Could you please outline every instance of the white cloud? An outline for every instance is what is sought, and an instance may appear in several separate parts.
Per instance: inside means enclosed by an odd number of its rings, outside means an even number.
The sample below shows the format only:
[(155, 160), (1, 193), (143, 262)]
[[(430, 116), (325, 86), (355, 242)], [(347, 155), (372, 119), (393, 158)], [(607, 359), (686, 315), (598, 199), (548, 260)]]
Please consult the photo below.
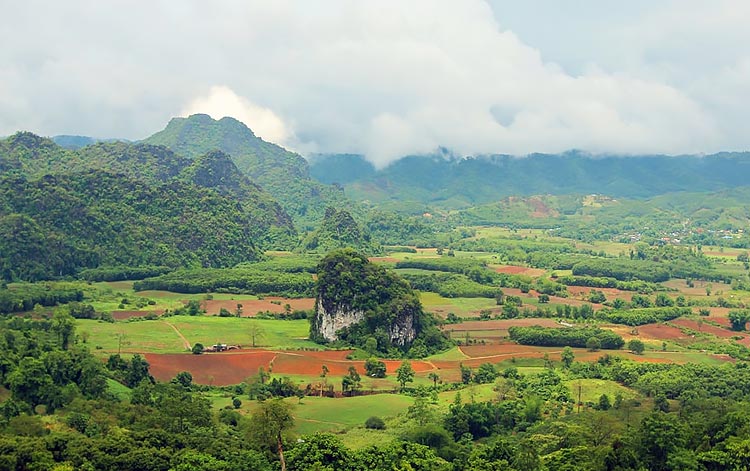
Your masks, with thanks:
[[(518, 3), (495, 0), (495, 10), (481, 0), (361, 0), (246, 2), (157, 1), (137, 9), (129, 2), (88, 2), (43, 3), (30, 0), (6, 8), (0, 42), (13, 46), (0, 49), (0, 108), (0, 136), (24, 127), (45, 134), (70, 133), (141, 138), (162, 128), (172, 115), (201, 111), (218, 118), (231, 114), (266, 139), (303, 151), (363, 152), (380, 166), (408, 153), (429, 152), (442, 145), (463, 154), (553, 152), (574, 148), (598, 152), (638, 153), (643, 152), (688, 153), (747, 148), (750, 138), (738, 122), (750, 103), (747, 43), (749, 11), (739, 0), (696, 1), (634, 2), (627, 15), (609, 14), (604, 7), (587, 8), (583, 0), (558, 9), (549, 19), (537, 12), (559, 2), (534, 2), (526, 19), (509, 15)], [(565, 33), (555, 25), (577, 17), (582, 19)], [(540, 38), (531, 33), (548, 29), (550, 33)]]
[(283, 145), (291, 145), (292, 134), (282, 119), (271, 110), (257, 105), (247, 99), (236, 94), (233, 90), (226, 86), (211, 86), (206, 95), (197, 97), (184, 107), (180, 114), (184, 116), (200, 113), (205, 113), (216, 119), (220, 119), (226, 116), (232, 117), (241, 121), (253, 130), (256, 135), (268, 141)]

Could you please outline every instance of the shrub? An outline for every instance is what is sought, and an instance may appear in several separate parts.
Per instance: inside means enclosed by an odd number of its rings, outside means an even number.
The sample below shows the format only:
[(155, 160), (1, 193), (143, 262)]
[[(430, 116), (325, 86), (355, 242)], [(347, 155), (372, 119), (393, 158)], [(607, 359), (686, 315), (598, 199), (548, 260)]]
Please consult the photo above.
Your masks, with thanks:
[(385, 425), (384, 421), (380, 418), (375, 416), (370, 416), (365, 422), (365, 427), (368, 429), (382, 430), (385, 429)]

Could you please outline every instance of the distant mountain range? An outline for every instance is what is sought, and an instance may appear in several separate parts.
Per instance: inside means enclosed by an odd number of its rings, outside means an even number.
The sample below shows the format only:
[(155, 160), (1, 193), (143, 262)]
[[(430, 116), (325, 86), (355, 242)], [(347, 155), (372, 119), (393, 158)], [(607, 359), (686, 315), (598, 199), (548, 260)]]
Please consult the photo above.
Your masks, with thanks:
[(462, 158), (448, 154), (405, 157), (378, 171), (360, 155), (317, 155), (312, 157), (310, 174), (323, 183), (342, 185), (350, 198), (392, 208), (398, 205), (407, 208), (417, 209), (422, 205), (452, 209), (461, 208), (496, 201), (510, 195), (569, 194), (602, 194), (617, 197), (642, 198), (673, 192), (688, 191), (711, 191), (750, 185), (750, 152), (738, 153), (721, 153), (705, 156), (675, 156), (651, 155), (622, 157), (609, 155), (593, 156), (579, 152), (570, 152), (562, 154), (533, 154), (522, 158), (505, 155), (497, 155)]

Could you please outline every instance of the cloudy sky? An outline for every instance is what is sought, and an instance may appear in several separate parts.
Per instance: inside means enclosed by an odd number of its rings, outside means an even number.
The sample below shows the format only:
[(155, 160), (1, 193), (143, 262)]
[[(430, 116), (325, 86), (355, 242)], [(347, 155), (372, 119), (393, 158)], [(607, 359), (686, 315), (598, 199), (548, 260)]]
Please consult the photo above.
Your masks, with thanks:
[(141, 139), (164, 127), (171, 117), (197, 112), (238, 117), (262, 137), (301, 152), (360, 152), (382, 165), (404, 154), (429, 152), (442, 145), (460, 154), (557, 152), (575, 148), (597, 153), (692, 153), (750, 149), (746, 112), (750, 105), (750, 3), (745, 0), (530, 0), (288, 1), (75, 1), (0, 1), (0, 136), (27, 129), (43, 135), (70, 134)]

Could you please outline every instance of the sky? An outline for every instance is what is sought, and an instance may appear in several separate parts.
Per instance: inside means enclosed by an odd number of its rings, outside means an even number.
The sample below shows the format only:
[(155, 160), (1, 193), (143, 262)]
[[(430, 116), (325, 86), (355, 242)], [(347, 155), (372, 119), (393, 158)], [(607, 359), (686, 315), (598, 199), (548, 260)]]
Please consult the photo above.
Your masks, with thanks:
[(507, 0), (371, 0), (180, 1), (68, 0), (64, 2), (0, 0), (0, 136), (25, 129), (42, 135), (67, 134), (142, 139), (163, 128), (171, 117), (203, 112), (215, 117), (232, 116), (246, 123), (258, 136), (302, 153), (362, 153), (379, 167), (407, 154), (429, 153), (442, 146), (460, 155), (499, 153), (520, 155), (577, 149), (595, 153), (637, 154), (650, 153), (684, 154), (750, 149), (746, 112), (750, 107), (750, 6), (746, 0), (527, 0), (523, 2)]

